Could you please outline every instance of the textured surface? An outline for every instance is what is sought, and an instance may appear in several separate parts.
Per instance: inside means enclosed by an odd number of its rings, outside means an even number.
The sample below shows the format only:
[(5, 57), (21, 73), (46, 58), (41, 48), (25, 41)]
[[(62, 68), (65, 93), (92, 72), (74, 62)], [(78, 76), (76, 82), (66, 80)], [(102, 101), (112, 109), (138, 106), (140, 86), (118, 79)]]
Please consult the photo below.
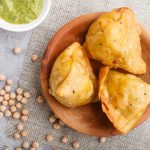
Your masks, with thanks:
[[(99, 149), (104, 150), (108, 149), (115, 150), (126, 150), (124, 149), (133, 150), (150, 150), (150, 135), (148, 131), (150, 130), (150, 120), (146, 121), (143, 125), (131, 132), (127, 135), (108, 138), (107, 142), (104, 144), (100, 144), (96, 138), (77, 133), (70, 129), (65, 127), (58, 131), (52, 130), (52, 126), (48, 121), (48, 117), (51, 112), (50, 111), (46, 104), (40, 105), (36, 102), (36, 98), (41, 92), (41, 91), (38, 73), (39, 74), (40, 59), (38, 62), (34, 63), (31, 62), (31, 55), (36, 54), (42, 57), (43, 53), (46, 48), (47, 44), (52, 36), (58, 29), (60, 27), (71, 19), (81, 14), (84, 14), (90, 12), (103, 11), (107, 11), (117, 7), (126, 6), (131, 8), (138, 14), (138, 18), (143, 25), (149, 27), (150, 17), (149, 18), (150, 0), (141, 1), (133, 0), (132, 1), (128, 0), (103, 0), (99, 1), (95, 0), (53, 0), (52, 3), (51, 10), (47, 18), (44, 23), (34, 30), (27, 50), (27, 53), (17, 57), (16, 63), (11, 63), (14, 58), (10, 55), (14, 55), (8, 52), (12, 47), (18, 44), (23, 43), (25, 50), (31, 33), (30, 32), (26, 33), (17, 34), (11, 33), (4, 31), (0, 31), (0, 66), (1, 64), (0, 70), (5, 72), (9, 75), (14, 75), (15, 81), (19, 80), (21, 68), (22, 68), (21, 79), (20, 77), (19, 85), (25, 89), (30, 91), (32, 95), (28, 107), (30, 111), (30, 116), (29, 120), (26, 124), (26, 128), (30, 129), (30, 133), (27, 139), (31, 141), (34, 140), (38, 140), (43, 146), (42, 150), (50, 150), (55, 147), (58, 149), (71, 150), (71, 144), (67, 144), (65, 145), (60, 143), (60, 137), (65, 134), (69, 136), (70, 141), (77, 139), (81, 142), (81, 150), (97, 150)], [(0, 148), (5, 144), (10, 144), (10, 148), (13, 149), (13, 146), (17, 144), (17, 142), (5, 138), (5, 135), (11, 135), (13, 132), (14, 126), (17, 122), (12, 120), (8, 120), (7, 125), (4, 120), (0, 120), (0, 124), (2, 121), (6, 132), (0, 132)], [(55, 140), (49, 144), (44, 141), (45, 133), (51, 132), (54, 136)], [(21, 67), (24, 60), (25, 57), (25, 61), (23, 65), (23, 68)], [(14, 66), (14, 68), (9, 68), (10, 66)], [(11, 40), (7, 39), (11, 38)]]

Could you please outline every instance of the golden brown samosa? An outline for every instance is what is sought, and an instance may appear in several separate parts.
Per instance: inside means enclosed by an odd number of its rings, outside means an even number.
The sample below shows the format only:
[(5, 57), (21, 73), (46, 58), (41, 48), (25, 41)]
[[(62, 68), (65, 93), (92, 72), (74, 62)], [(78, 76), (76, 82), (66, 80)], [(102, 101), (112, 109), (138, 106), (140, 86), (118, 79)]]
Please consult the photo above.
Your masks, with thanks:
[(140, 36), (141, 32), (140, 27), (132, 10), (126, 7), (122, 8), (116, 9), (111, 12), (106, 13), (100, 16), (90, 27), (88, 32), (86, 36), (86, 43), (87, 49), (93, 59), (100, 61), (104, 64), (114, 68), (121, 68), (125, 70), (134, 74), (144, 74), (146, 71), (146, 65), (142, 58), (141, 53)]
[(128, 132), (135, 127), (145, 111), (150, 102), (150, 84), (145, 83), (144, 81), (134, 75), (121, 73), (117, 71), (111, 70), (109, 72), (109, 67), (105, 67), (100, 70), (99, 79), (99, 99), (101, 99), (102, 107), (102, 109), (112, 123), (113, 123), (114, 127), (123, 133), (127, 133)]
[(94, 74), (92, 69), (88, 58), (87, 55), (82, 47), (79, 43), (75, 42), (60, 54), (56, 60), (53, 66), (51, 73), (49, 82), (50, 86), (50, 93), (62, 104), (68, 107), (74, 108), (75, 107), (79, 106), (84, 105), (92, 101), (96, 92), (97, 82), (96, 76)]

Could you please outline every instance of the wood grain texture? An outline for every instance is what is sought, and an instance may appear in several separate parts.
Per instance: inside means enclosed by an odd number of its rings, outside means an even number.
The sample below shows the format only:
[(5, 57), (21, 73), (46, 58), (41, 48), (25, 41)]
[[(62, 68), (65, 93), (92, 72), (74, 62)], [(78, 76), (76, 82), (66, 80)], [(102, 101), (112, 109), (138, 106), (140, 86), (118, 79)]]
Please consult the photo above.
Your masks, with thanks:
[[(91, 13), (93, 14), (88, 14), (77, 18), (73, 20), (60, 29), (54, 36), (49, 43), (42, 60), (40, 75), (41, 82), (43, 93), (46, 99), (49, 106), (60, 119), (70, 127), (74, 129), (79, 132), (94, 136), (108, 136), (117, 135), (121, 133), (115, 129), (106, 116), (102, 111), (100, 103), (98, 103), (90, 104), (73, 109), (68, 108), (62, 105), (56, 101), (54, 97), (50, 95), (48, 91), (49, 87), (49, 79), (51, 70), (54, 62), (60, 53), (65, 49), (71, 44), (74, 42), (80, 42), (82, 45), (85, 39), (85, 34), (86, 34), (89, 27), (94, 20), (103, 13)], [(147, 74), (143, 75), (138, 76), (140, 77), (147, 82), (150, 83), (150, 42), (149, 44), (150, 38), (150, 33), (143, 28), (142, 29), (141, 41), (142, 49), (142, 54), (145, 61), (147, 65)], [(146, 111), (138, 125), (145, 121), (150, 115), (150, 106), (149, 106)]]

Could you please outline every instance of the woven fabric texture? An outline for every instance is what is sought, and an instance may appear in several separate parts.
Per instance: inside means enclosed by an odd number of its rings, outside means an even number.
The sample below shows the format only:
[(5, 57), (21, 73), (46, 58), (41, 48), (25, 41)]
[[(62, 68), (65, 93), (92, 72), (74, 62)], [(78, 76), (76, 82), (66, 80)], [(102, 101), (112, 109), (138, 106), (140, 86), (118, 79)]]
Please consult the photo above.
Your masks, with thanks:
[[(30, 42), (22, 71), (21, 78), (19, 83), (19, 87), (21, 87), (27, 91), (30, 91), (31, 95), (29, 102), (26, 107), (29, 109), (30, 113), (28, 122), (24, 124), (29, 131), (29, 135), (24, 139), (30, 141), (37, 140), (42, 145), (44, 150), (49, 150), (53, 148), (66, 150), (72, 150), (71, 144), (62, 144), (60, 141), (60, 137), (64, 135), (68, 135), (70, 141), (76, 140), (77, 138), (81, 145), (80, 148), (82, 150), (141, 150), (150, 150), (150, 120), (146, 121), (146, 122), (136, 129), (132, 131), (127, 135), (111, 137), (107, 139), (106, 143), (100, 144), (96, 137), (92, 137), (78, 133), (67, 127), (64, 127), (57, 131), (53, 129), (51, 125), (48, 120), (50, 114), (52, 113), (46, 104), (41, 105), (37, 103), (36, 97), (41, 94), (41, 88), (39, 76), (39, 70), (42, 56), (46, 48), (49, 41), (54, 34), (59, 28), (72, 19), (82, 14), (85, 14), (91, 12), (104, 11), (108, 11), (118, 7), (127, 6), (133, 9), (137, 15), (139, 21), (147, 27), (149, 27), (150, 17), (150, 0), (88, 0), (52, 0), (52, 5), (49, 14), (44, 22), (38, 27), (34, 30)], [(15, 126), (18, 123), (11, 118), (8, 122), (5, 133), (9, 136), (13, 134)], [(44, 140), (47, 133), (53, 133), (55, 141), (48, 143)], [(34, 63), (31, 60), (31, 56), (34, 54), (38, 55), (40, 59)]]

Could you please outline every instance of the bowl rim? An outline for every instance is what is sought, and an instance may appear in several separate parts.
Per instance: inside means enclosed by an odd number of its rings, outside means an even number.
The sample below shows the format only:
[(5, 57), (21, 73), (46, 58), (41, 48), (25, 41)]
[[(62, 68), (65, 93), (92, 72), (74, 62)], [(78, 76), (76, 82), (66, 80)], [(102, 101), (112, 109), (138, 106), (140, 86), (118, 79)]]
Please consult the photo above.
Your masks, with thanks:
[(0, 22), (0, 29), (3, 29), (8, 31), (17, 32), (24, 32), (32, 29), (36, 27), (43, 22), (47, 15), (50, 9), (51, 4), (51, 0), (43, 0), (43, 4), (46, 4), (45, 5), (47, 7), (43, 7), (45, 6), (43, 5), (41, 12), (38, 18), (37, 18), (30, 23), (26, 24), (13, 24), (9, 23), (6, 21), (1, 19)]

